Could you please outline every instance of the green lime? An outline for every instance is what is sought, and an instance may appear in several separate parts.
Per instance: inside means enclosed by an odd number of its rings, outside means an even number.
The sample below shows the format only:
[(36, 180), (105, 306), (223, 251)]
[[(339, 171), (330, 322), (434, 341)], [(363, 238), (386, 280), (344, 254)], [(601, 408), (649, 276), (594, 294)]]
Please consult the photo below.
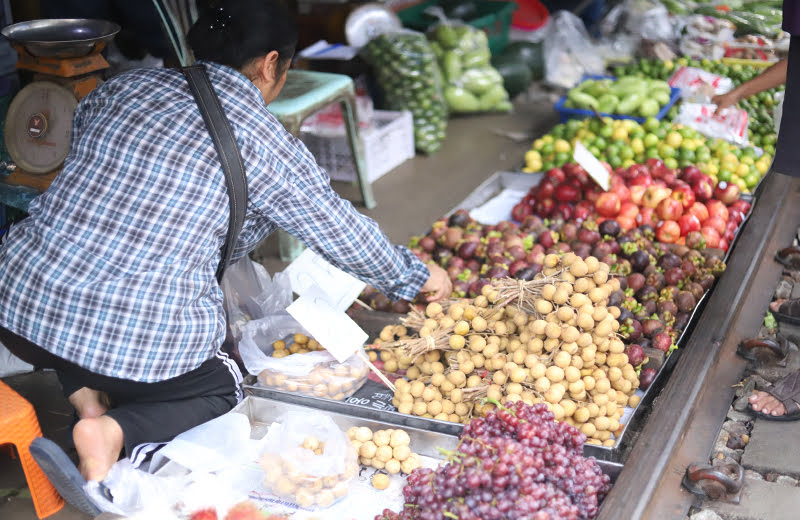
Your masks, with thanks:
[(718, 172), (717, 177), (719, 182), (720, 181), (730, 182), (732, 178), (732, 172), (726, 169), (722, 169)]
[(675, 158), (671, 157), (664, 159), (664, 163), (667, 168), (669, 168), (673, 169), (678, 168), (678, 162)]

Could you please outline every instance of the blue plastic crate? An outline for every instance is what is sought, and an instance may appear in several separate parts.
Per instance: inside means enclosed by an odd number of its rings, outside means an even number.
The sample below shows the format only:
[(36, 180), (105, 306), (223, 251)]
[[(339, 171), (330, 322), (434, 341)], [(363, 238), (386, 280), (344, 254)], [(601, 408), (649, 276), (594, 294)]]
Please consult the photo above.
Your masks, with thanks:
[[(590, 110), (569, 108), (564, 106), (567, 100), (566, 94), (556, 103), (554, 108), (559, 113), (562, 124), (571, 119), (583, 119), (595, 116), (595, 112)], [(654, 117), (659, 120), (663, 118), (680, 97), (680, 89), (672, 87), (669, 102), (661, 108), (661, 109)], [(597, 112), (604, 117), (610, 117), (614, 119), (631, 119), (641, 124), (645, 122), (646, 118), (626, 115)], [(617, 78), (613, 76), (591, 75), (586, 75), (582, 78), (581, 83), (589, 79), (609, 79), (616, 80)]]

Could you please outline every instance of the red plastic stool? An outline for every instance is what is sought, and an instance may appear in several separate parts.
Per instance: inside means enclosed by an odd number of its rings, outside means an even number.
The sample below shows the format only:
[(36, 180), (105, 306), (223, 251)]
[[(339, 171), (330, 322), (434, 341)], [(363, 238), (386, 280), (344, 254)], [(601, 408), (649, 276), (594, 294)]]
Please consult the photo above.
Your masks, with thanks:
[(21, 462), (31, 494), (38, 518), (44, 518), (61, 510), (64, 505), (64, 501), (42, 471), (29, 452), (29, 446), (34, 439), (43, 436), (33, 406), (4, 382), (0, 381), (0, 445), (11, 444), (15, 446)]

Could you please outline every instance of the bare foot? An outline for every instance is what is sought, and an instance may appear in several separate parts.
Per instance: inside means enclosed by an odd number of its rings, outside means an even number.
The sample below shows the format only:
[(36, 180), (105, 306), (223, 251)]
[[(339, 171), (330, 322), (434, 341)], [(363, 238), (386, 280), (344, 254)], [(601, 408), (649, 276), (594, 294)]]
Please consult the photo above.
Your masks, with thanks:
[(73, 439), (80, 459), (79, 470), (86, 480), (102, 481), (107, 475), (111, 467), (118, 459), (123, 446), (123, 433), (118, 423), (110, 417), (106, 416), (82, 419), (73, 428)]
[(108, 396), (104, 393), (87, 387), (83, 387), (70, 395), (68, 399), (77, 412), (80, 419), (100, 417), (109, 410)]

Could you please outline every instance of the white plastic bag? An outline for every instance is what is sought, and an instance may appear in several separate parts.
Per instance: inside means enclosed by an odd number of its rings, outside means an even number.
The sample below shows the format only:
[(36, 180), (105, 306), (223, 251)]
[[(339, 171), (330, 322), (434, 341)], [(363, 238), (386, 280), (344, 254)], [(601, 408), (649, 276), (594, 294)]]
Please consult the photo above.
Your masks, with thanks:
[(269, 274), (263, 266), (245, 257), (227, 268), (221, 284), (224, 296), (225, 306), (231, 329), (236, 339), (240, 337), (242, 326), (249, 321), (258, 319), (284, 310), (292, 301), (292, 291), (287, 276), (282, 273), (278, 273), (271, 279)]
[(0, 377), (8, 377), (14, 375), (33, 371), (34, 367), (15, 356), (0, 342)]
[(682, 103), (680, 107), (679, 113), (675, 122), (693, 128), (705, 136), (713, 138), (720, 138), (739, 146), (744, 146), (748, 144), (748, 127), (749, 117), (746, 110), (732, 107), (722, 110), (720, 114), (715, 113), (717, 106), (712, 104)]
[(782, 116), (784, 97), (784, 91), (776, 93), (774, 97), (775, 101), (777, 102), (774, 109), (773, 116), (774, 122), (774, 126), (776, 134), (779, 132)]
[(708, 103), (713, 96), (726, 93), (733, 89), (733, 82), (728, 78), (714, 74), (699, 68), (689, 67), (684, 66), (675, 71), (668, 81), (670, 86), (681, 90), (681, 96), (684, 101), (696, 103)]
[(571, 87), (579, 82), (584, 74), (601, 74), (605, 68), (605, 63), (588, 33), (582, 21), (569, 11), (558, 11), (552, 16), (547, 28), (547, 36), (544, 41), (543, 50), (545, 65), (545, 78), (548, 83), (566, 88)]
[(292, 500), (302, 507), (328, 507), (349, 492), (350, 482), (358, 472), (358, 456), (346, 434), (335, 423), (330, 416), (313, 412), (291, 411), (284, 414), (270, 428), (264, 440), (264, 450), (259, 463), (264, 471), (264, 487), (277, 496)]

